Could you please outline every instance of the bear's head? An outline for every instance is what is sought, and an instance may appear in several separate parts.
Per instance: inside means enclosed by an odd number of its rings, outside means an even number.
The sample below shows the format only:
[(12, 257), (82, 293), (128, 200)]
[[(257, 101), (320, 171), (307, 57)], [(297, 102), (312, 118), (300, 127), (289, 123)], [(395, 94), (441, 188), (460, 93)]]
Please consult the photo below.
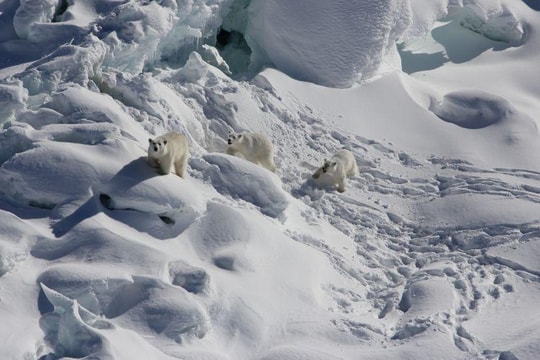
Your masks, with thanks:
[(338, 162), (329, 160), (324, 160), (324, 163), (321, 169), (323, 173), (327, 173), (329, 171), (335, 170), (337, 163)]
[(229, 132), (227, 144), (228, 142), (228, 145), (232, 145), (239, 142), (242, 138), (242, 134), (240, 134), (233, 132)]
[(157, 155), (165, 153), (166, 151), (167, 140), (160, 139), (156, 140), (149, 138), (149, 142), (148, 153), (151, 154), (155, 154)]

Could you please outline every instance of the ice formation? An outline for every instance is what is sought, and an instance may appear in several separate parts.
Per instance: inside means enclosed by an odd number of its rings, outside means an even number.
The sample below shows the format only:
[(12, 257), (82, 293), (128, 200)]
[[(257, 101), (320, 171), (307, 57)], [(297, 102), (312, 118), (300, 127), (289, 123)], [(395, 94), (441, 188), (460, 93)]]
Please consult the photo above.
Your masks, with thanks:
[(295, 78), (328, 86), (346, 87), (356, 82), (369, 79), (376, 75), (383, 65), (399, 67), (399, 62), (395, 57), (395, 42), (410, 23), (410, 12), (408, 2), (389, 0), (375, 2), (366, 0), (352, 2), (344, 0), (329, 2), (270, 0), (253, 0), (250, 5), (251, 16), (246, 31), (246, 39), (253, 52), (252, 59), (255, 64), (271, 65)]
[[(418, 0), (416, 1), (411, 1), (412, 11), (412, 24), (405, 32), (404, 39), (409, 39), (412, 37), (424, 35), (432, 29), (433, 25), (436, 21), (456, 21), (465, 28), (469, 29), (482, 35), (489, 39), (508, 43), (514, 46), (520, 45), (525, 35), (525, 27), (522, 20), (518, 18), (509, 5), (509, 1), (499, 0), (494, 1), (486, 0), (444, 0), (432, 1)], [(429, 7), (432, 11), (425, 11)]]
[(431, 108), (434, 113), (442, 119), (451, 123), (470, 129), (478, 129), (498, 124), (505, 123), (515, 127), (520, 125), (528, 129), (526, 132), (536, 131), (535, 122), (526, 115), (518, 113), (514, 106), (504, 99), (494, 95), (479, 91), (469, 90), (467, 91), (460, 91), (446, 94), (441, 102), (433, 102)]

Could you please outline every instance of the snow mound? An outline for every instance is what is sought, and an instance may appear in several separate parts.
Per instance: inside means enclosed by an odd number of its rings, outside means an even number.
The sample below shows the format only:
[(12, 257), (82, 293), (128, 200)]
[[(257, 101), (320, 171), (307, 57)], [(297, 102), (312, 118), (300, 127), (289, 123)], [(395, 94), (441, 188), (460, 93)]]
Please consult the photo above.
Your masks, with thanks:
[(478, 1), (475, 3), (469, 3), (464, 6), (460, 19), (460, 24), (465, 27), (475, 32), (479, 33), (492, 40), (506, 42), (515, 45), (521, 44), (525, 34), (524, 28), (521, 22), (510, 9), (501, 5), (497, 6), (483, 1)]
[(232, 156), (219, 154), (208, 154), (203, 156), (205, 162), (199, 161), (194, 164), (195, 168), (203, 172), (205, 177), (210, 180), (213, 186), (220, 192), (249, 202), (260, 208), (261, 212), (272, 217), (278, 217), (287, 207), (289, 202), (287, 193), (282, 189), (281, 182), (276, 175), (261, 167), (240, 158)]
[(56, 0), (34, 1), (36, 0), (24, 0), (20, 2), (19, 7), (16, 12), (13, 20), (14, 30), (21, 39), (26, 39), (30, 31), (31, 27), (37, 23), (47, 23), (52, 21), (55, 14), (60, 5), (60, 1)]
[[(512, 121), (512, 118), (516, 118), (517, 110), (506, 100), (498, 96), (481, 91), (475, 90), (466, 90), (449, 93), (444, 96), (442, 102), (432, 102), (430, 110), (443, 120), (468, 129), (479, 129), (502, 123), (508, 121)], [(534, 122), (530, 119), (524, 119), (523, 122), (527, 122), (534, 129)]]
[(397, 339), (401, 340), (416, 336), (422, 333), (432, 326), (435, 326), (436, 320), (439, 316), (454, 312), (459, 305), (459, 298), (455, 288), (452, 284), (453, 280), (451, 276), (456, 274), (455, 264), (447, 261), (441, 261), (432, 263), (413, 274), (405, 287), (405, 290), (398, 305), (399, 309), (404, 312), (401, 326), (398, 331), (394, 334), (393, 339)]
[[(55, 358), (63, 357), (78, 358), (89, 357), (104, 358), (115, 358), (118, 353), (134, 358), (138, 357), (160, 359), (170, 359), (166, 355), (150, 345), (134, 332), (120, 328), (111, 322), (87, 310), (76, 301), (41, 284), (45, 299), (52, 307), (51, 311), (41, 314), (40, 325), (52, 347), (52, 352), (45, 356)], [(129, 349), (122, 349), (124, 343), (130, 343)]]
[(407, 313), (407, 317), (411, 318), (431, 316), (441, 312), (450, 310), (454, 308), (457, 297), (454, 292), (448, 281), (441, 278), (432, 278), (428, 280), (424, 279), (420, 279), (409, 284), (399, 305), (402, 310)]
[(524, 42), (525, 34), (525, 27), (522, 20), (515, 13), (510, 6), (500, 0), (474, 0), (464, 1), (460, 0), (450, 1), (443, 0), (433, 1), (420, 0), (422, 1), (411, 1), (412, 15), (412, 23), (405, 32), (404, 38), (409, 39), (421, 36), (431, 31), (436, 21), (455, 21), (461, 26), (480, 34), (489, 39), (496, 41), (505, 42), (515, 46), (519, 45)]
[(254, 236), (252, 227), (242, 213), (236, 210), (220, 204), (214, 203), (209, 203), (207, 212), (190, 234), (192, 239), (196, 239), (192, 244), (201, 257), (207, 259), (215, 264), (219, 268), (231, 271), (249, 267), (244, 256), (242, 254), (247, 243), (251, 241)]
[(107, 182), (94, 188), (94, 192), (103, 206), (109, 210), (108, 214), (118, 220), (127, 223), (134, 223), (136, 228), (161, 239), (174, 237), (182, 232), (204, 211), (206, 204), (203, 198), (201, 188), (192, 182), (183, 179), (173, 174), (159, 176), (155, 170), (147, 164), (145, 157), (141, 157), (127, 164)]
[(121, 317), (123, 322), (131, 323), (131, 327), (137, 324), (144, 324), (146, 332), (162, 334), (178, 343), (185, 341), (190, 338), (203, 338), (209, 330), (209, 319), (206, 311), (191, 294), (182, 288), (170, 285), (154, 278), (139, 276), (133, 276), (133, 283), (125, 285), (109, 305), (115, 312), (108, 313), (110, 317)]
[[(86, 257), (85, 253), (89, 251), (93, 262), (105, 266), (114, 264), (118, 266), (118, 259), (122, 257), (125, 261), (122, 266), (132, 267), (134, 273), (144, 273), (148, 267), (162, 267), (164, 252), (153, 248), (150, 244), (139, 241), (142, 235), (130, 229), (124, 229), (122, 234), (103, 229), (93, 230), (90, 226), (107, 225), (102, 214), (94, 215), (94, 219), (90, 217), (80, 221), (72, 227), (70, 232), (56, 239), (42, 239), (35, 244), (30, 252), (35, 257), (51, 261), (61, 259), (65, 262), (72, 261), (80, 261)], [(97, 218), (102, 220), (96, 224)]]
[[(0, 170), (0, 183), (2, 187), (1, 194), (12, 201), (37, 207), (51, 209), (58, 204), (72, 198), (77, 198), (89, 193), (90, 187), (94, 184), (103, 182), (112, 175), (110, 165), (115, 164), (117, 168), (121, 168), (130, 147), (125, 147), (120, 142), (112, 141), (105, 144), (96, 145), (80, 144), (69, 142), (36, 142), (34, 147), (26, 151), (16, 154), (3, 164)], [(112, 160), (106, 164), (102, 163), (104, 158)]]
[(530, 28), (527, 24), (529, 20), (518, 9), (518, 4), (496, 0), (491, 1), (479, 0), (464, 1), (416, 1), (411, 3), (413, 15), (413, 22), (402, 37), (399, 46), (399, 50), (403, 71), (409, 74), (436, 69), (448, 63), (461, 64), (466, 63), (480, 56), (485, 57), (488, 52), (502, 53), (524, 45), (527, 41), (531, 41), (531, 36), (527, 36), (526, 30)]
[(367, 80), (378, 74), (383, 66), (400, 67), (394, 43), (410, 23), (410, 11), (408, 2), (389, 0), (375, 2), (367, 0), (352, 2), (345, 0), (326, 2), (274, 0), (252, 0), (249, 8), (251, 16), (247, 26), (245, 37), (252, 51), (252, 63), (257, 64), (269, 64), (297, 79), (328, 86), (348, 87), (361, 80)]

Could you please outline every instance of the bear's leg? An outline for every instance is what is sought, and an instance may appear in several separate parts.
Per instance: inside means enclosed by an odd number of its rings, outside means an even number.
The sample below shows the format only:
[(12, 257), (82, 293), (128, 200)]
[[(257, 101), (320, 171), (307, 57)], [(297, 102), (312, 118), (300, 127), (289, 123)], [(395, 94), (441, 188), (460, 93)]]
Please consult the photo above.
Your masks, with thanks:
[(342, 178), (339, 182), (338, 184), (337, 191), (341, 193), (343, 193), (345, 191), (346, 187), (346, 182), (345, 178)]
[(183, 178), (185, 178), (185, 175), (187, 167), (187, 156), (183, 156), (180, 160), (175, 163), (175, 171), (177, 175)]
[(357, 176), (359, 175), (359, 171), (358, 167), (356, 163), (353, 163), (352, 169), (349, 171), (348, 175), (351, 176)]
[(172, 159), (162, 159), (164, 160), (160, 162), (160, 173), (164, 175), (166, 175), (170, 173), (173, 167)]
[(159, 166), (159, 161), (158, 163), (157, 159), (151, 157), (147, 157), (147, 161), (150, 166), (156, 168), (160, 167)]
[(275, 172), (276, 169), (275, 164), (274, 164), (272, 159), (270, 158), (264, 158), (259, 161), (255, 162), (258, 164), (273, 172)]
[(267, 163), (267, 167), (270, 171), (275, 172), (276, 170), (276, 166), (273, 160), (273, 159), (269, 158)]

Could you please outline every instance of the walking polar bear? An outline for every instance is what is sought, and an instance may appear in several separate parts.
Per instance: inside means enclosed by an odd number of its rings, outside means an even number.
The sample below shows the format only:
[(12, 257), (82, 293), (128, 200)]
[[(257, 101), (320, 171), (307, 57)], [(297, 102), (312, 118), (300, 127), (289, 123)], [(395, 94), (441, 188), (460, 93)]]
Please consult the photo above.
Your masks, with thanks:
[(318, 180), (326, 185), (337, 186), (338, 192), (344, 192), (346, 188), (346, 177), (355, 176), (359, 175), (359, 170), (354, 157), (351, 151), (344, 149), (337, 151), (329, 160), (324, 160), (324, 164), (319, 168), (315, 172), (312, 176), (312, 178)]
[(153, 139), (149, 138), (148, 154), (147, 159), (148, 162), (152, 167), (159, 168), (158, 173), (165, 175), (171, 173), (173, 169), (177, 176), (185, 178), (188, 160), (190, 155), (188, 142), (185, 135), (177, 132), (170, 132)]
[(273, 145), (265, 135), (257, 133), (241, 133), (229, 132), (228, 141), (227, 154), (231, 155), (235, 155), (239, 154), (247, 160), (254, 163), (262, 166), (275, 173), (276, 167), (273, 159), (274, 153)]

